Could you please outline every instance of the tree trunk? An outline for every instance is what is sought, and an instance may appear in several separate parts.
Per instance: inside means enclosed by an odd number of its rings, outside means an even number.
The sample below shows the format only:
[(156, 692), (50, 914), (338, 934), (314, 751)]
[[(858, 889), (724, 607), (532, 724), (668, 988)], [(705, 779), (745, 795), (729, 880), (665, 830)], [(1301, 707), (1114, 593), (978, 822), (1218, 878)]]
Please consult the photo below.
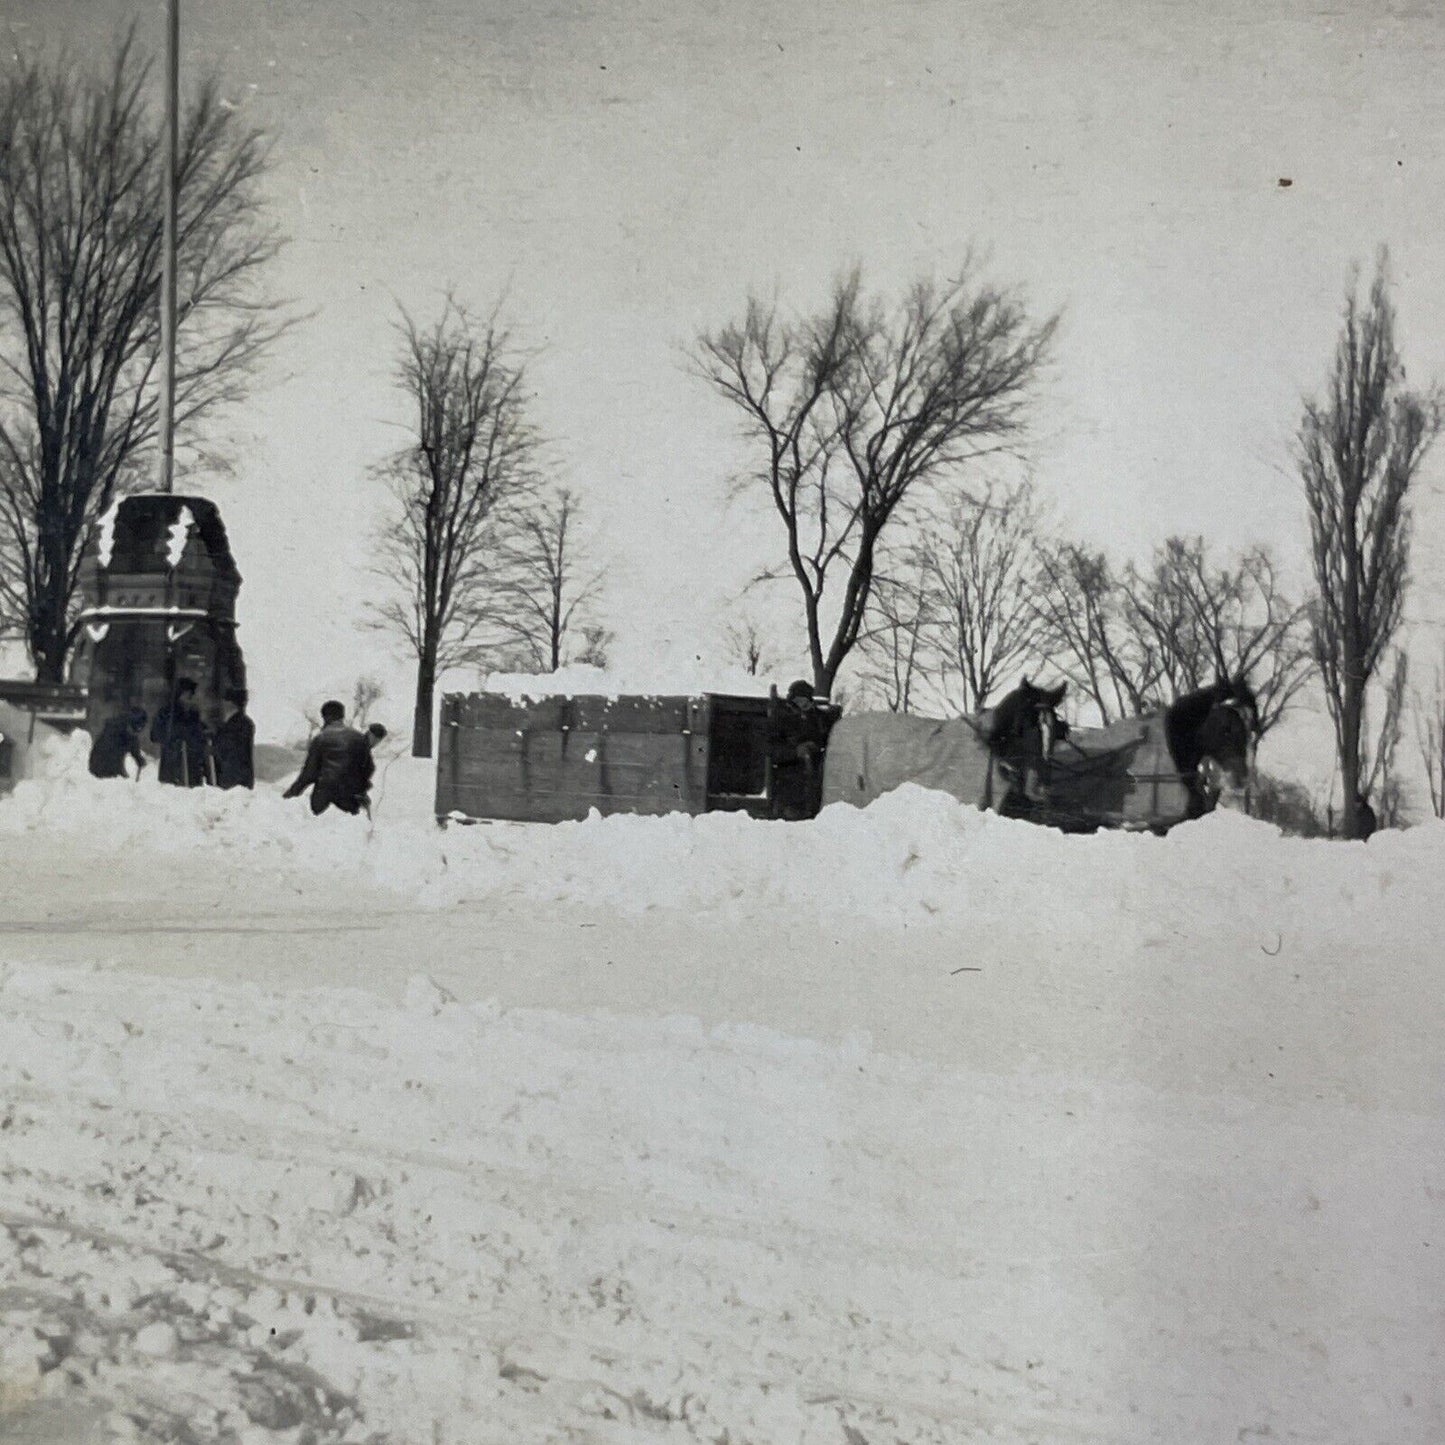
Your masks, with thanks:
[(29, 642), (38, 684), (62, 685), (66, 679), (67, 648), (66, 598), (54, 595), (59, 589), (52, 583), (39, 599), (39, 614), (31, 624)]
[(436, 666), (435, 656), (424, 655), (418, 662), (412, 744), (412, 757), (431, 759), (433, 755), (432, 724)]
[(40, 684), (63, 685), (66, 680), (66, 653), (63, 641), (53, 639), (46, 651), (37, 655), (35, 662), (35, 681)]
[(1362, 688), (1356, 685), (1347, 677), (1344, 683), (1341, 714), (1340, 761), (1342, 793), (1341, 833), (1345, 839), (1354, 840), (1364, 836), (1363, 798), (1361, 793), (1360, 740), (1362, 727), (1364, 697)]

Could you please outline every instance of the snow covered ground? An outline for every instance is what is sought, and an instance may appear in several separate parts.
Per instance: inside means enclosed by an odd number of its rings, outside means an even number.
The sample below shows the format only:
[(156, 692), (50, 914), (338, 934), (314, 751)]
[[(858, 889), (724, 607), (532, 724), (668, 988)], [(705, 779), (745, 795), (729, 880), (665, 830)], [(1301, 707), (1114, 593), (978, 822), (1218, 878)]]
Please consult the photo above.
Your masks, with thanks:
[(1168, 837), (1064, 838), (913, 791), (797, 826), (718, 817), (435, 829), (426, 770), (401, 760), (385, 770), (374, 824), (310, 813), (267, 788), (247, 798), (90, 782), (64, 760), (0, 802), (7, 905), (0, 929), (0, 1439), (26, 1441), (553, 1442), (1275, 1441), (1394, 1445), (1445, 1439), (1445, 1071), (1442, 1062), (1445, 828), (1376, 837), (1368, 846), (1292, 843), (1237, 815), (1221, 814)]

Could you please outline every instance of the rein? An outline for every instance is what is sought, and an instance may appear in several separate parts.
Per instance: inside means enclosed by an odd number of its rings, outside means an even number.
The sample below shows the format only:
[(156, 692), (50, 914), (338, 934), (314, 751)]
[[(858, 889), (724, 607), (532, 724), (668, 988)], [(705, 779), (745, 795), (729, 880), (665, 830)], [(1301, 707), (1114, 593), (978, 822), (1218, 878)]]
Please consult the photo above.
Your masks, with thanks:
[[(1123, 758), (1150, 742), (1151, 726), (1161, 726), (1168, 717), (1165, 709), (1138, 720), (1143, 724), (1135, 735), (1104, 751), (1086, 751), (1071, 733), (1054, 739), (1048, 751), (1037, 760), (1010, 761), (1005, 755), (1005, 741), (992, 742), (986, 729), (970, 715), (961, 715), (962, 720), (985, 747), (989, 761), (984, 807), (994, 807), (994, 769), (1014, 785), (1034, 767), (1041, 768), (1040, 784), (1044, 799), (1032, 801), (1030, 816), (1035, 821), (1090, 831), (1101, 826), (1129, 831), (1149, 831), (1194, 816), (1193, 808), (1200, 803), (1207, 812), (1220, 791), (1218, 783), (1205, 772), (1207, 764), (1232, 771), (1232, 767), (1212, 752), (1202, 757), (1196, 768), (1185, 772), (1177, 768), (1127, 773), (1127, 788), (1153, 788), (1153, 815), (1141, 819), (1122, 812), (1077, 806), (1060, 808), (1049, 801), (1053, 788), (1050, 778), (1062, 786), (1115, 771)], [(1228, 709), (1244, 724), (1249, 740), (1246, 755), (1246, 770), (1253, 770), (1253, 748), (1257, 743), (1257, 710), (1235, 698), (1217, 700), (1213, 707)], [(1180, 786), (1191, 800), (1187, 811), (1176, 816), (1176, 809), (1161, 810), (1160, 787)], [(1175, 761), (1167, 730), (1156, 744), (1170, 762)], [(1069, 745), (1074, 757), (1061, 756), (1061, 744)]]

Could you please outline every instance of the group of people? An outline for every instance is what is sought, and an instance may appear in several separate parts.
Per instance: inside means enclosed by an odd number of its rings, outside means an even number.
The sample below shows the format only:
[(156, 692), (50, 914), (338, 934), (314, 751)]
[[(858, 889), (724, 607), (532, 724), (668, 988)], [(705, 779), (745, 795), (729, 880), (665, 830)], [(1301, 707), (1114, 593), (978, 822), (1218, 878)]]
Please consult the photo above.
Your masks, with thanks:
[[(183, 677), (176, 682), (171, 701), (156, 714), (148, 735), (159, 751), (158, 773), (161, 783), (184, 787), (208, 785), (224, 789), (254, 787), (254, 723), (246, 712), (247, 694), (243, 689), (229, 689), (223, 695), (223, 721), (213, 730), (207, 728), (199, 710), (195, 680)], [(137, 706), (107, 720), (92, 744), (88, 770), (98, 778), (127, 778), (126, 759), (134, 760), (137, 778), (148, 761), (140, 743), (149, 717), (145, 709)]]
[[(223, 719), (217, 727), (208, 729), (199, 709), (197, 683), (183, 676), (175, 684), (171, 701), (156, 714), (148, 736), (158, 750), (158, 776), (162, 783), (182, 787), (255, 788), (254, 723), (246, 712), (247, 693), (235, 688), (223, 693)], [(310, 808), (318, 816), (332, 806), (348, 814), (369, 813), (370, 791), (375, 772), (374, 748), (388, 735), (382, 724), (372, 724), (363, 732), (346, 724), (344, 705), (332, 699), (321, 706), (322, 729), (311, 739), (301, 771), (283, 796), (292, 799), (311, 789)], [(137, 779), (148, 760), (140, 745), (149, 718), (145, 709), (137, 706), (107, 720), (92, 744), (88, 770), (97, 778), (128, 778), (127, 759), (133, 760)]]
[[(255, 788), (254, 723), (246, 712), (247, 694), (239, 688), (223, 693), (223, 720), (214, 730), (207, 728), (199, 707), (196, 681), (182, 676), (175, 684), (171, 701), (156, 714), (148, 736), (158, 750), (160, 782), (180, 787)], [(812, 686), (801, 680), (793, 683), (772, 718), (769, 742), (774, 807), (778, 816), (791, 820), (813, 817), (821, 802), (822, 762), (828, 736), (840, 710), (815, 696)], [(292, 799), (310, 790), (310, 811), (318, 815), (333, 807), (351, 815), (370, 812), (370, 792), (375, 773), (375, 746), (386, 737), (386, 729), (377, 723), (362, 731), (347, 724), (343, 704), (331, 699), (321, 706), (321, 729), (311, 738), (302, 768), (283, 796)], [(148, 762), (140, 744), (149, 718), (144, 708), (133, 707), (106, 721), (90, 749), (89, 770), (97, 778), (127, 778), (127, 759), (134, 760), (136, 778)]]

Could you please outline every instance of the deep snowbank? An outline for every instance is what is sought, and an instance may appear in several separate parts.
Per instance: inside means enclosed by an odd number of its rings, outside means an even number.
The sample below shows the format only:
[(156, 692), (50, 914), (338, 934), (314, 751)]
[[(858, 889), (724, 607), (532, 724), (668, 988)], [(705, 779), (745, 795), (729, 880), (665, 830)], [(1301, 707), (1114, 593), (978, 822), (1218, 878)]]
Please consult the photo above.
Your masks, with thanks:
[(1436, 938), (1445, 928), (1445, 897), (1436, 882), (1445, 870), (1445, 824), (1380, 834), (1367, 845), (1294, 840), (1238, 813), (1223, 810), (1166, 836), (1110, 833), (1078, 838), (968, 808), (941, 794), (906, 786), (864, 810), (835, 805), (807, 824), (763, 823), (738, 815), (593, 818), (570, 824), (437, 826), (432, 817), (433, 765), (402, 757), (382, 763), (371, 822), (331, 812), (318, 819), (274, 785), (252, 793), (162, 788), (149, 770), (139, 783), (98, 782), (87, 776), (78, 744), (43, 777), (22, 782), (0, 805), (0, 840), (41, 832), (99, 852), (212, 853), (227, 869), (287, 868), (321, 890), (328, 875), (362, 879), (435, 906), (509, 896), (637, 911), (671, 908), (692, 913), (771, 909), (893, 922), (927, 918), (1005, 933), (1025, 921), (1080, 942), (1091, 938), (1117, 945), (1124, 931), (1151, 921), (1197, 935), (1244, 917), (1265, 940), (1275, 933), (1297, 941), (1336, 930), (1344, 916), (1382, 948), (1394, 938)]
[[(434, 827), (428, 765), (384, 765), (373, 825), (279, 798), (89, 780), (78, 745), (0, 804), (0, 847), (19, 918), (0, 975), (0, 1436), (37, 1395), (139, 1440), (251, 1445), (707, 1442), (1118, 1442), (1295, 1439), (1318, 1445), (1437, 1445), (1443, 1426), (1439, 948), (1445, 828), (1424, 828), (1351, 846), (1296, 842), (1229, 812), (1170, 835), (1072, 838), (973, 811), (915, 788), (795, 826), (732, 816), (598, 819), (564, 827)], [(451, 998), (415, 968), (452, 983), (525, 972), (555, 949), (562, 1012)], [(693, 1020), (725, 971), (772, 1006), (711, 1028)], [(319, 971), (316, 950), (342, 920), (344, 968)], [(51, 963), (4, 966), (47, 929)], [(861, 1034), (892, 1018), (889, 1054)], [(919, 937), (942, 938), (942, 956), (909, 957)], [(187, 911), (185, 888), (204, 876), (206, 906)], [(907, 1057), (925, 1024), (935, 1036), (927, 1056)], [(136, 974), (115, 963), (132, 931)], [(639, 978), (679, 984), (624, 996)], [(537, 905), (585, 903), (592, 918)]]

